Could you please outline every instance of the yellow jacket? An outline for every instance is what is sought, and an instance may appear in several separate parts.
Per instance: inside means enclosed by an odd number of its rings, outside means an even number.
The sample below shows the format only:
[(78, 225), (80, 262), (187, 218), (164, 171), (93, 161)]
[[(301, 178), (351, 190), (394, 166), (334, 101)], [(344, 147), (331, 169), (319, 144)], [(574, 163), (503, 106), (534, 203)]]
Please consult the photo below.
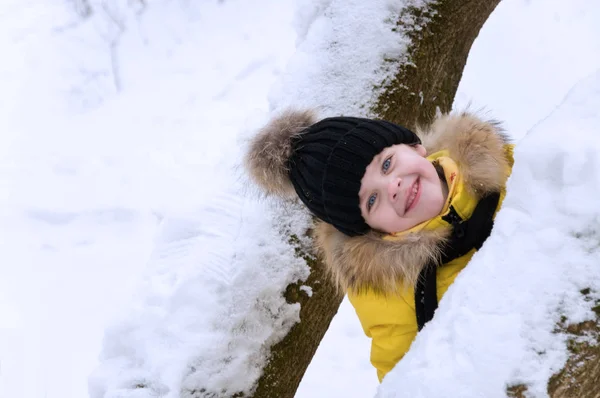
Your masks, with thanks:
[[(414, 298), (414, 285), (421, 270), (429, 261), (438, 257), (442, 243), (449, 235), (451, 226), (441, 218), (448, 212), (451, 204), (462, 219), (469, 219), (480, 198), (491, 192), (500, 192), (499, 209), (505, 194), (505, 185), (513, 164), (512, 147), (495, 123), (483, 121), (470, 114), (441, 116), (428, 129), (417, 132), (430, 154), (429, 159), (442, 169), (449, 189), (448, 199), (440, 215), (409, 230), (400, 233), (387, 235), (372, 231), (366, 235), (357, 237), (347, 237), (328, 224), (319, 221), (315, 229), (317, 241), (325, 257), (325, 261), (331, 274), (340, 287), (348, 292), (349, 299), (356, 311), (366, 335), (372, 339), (371, 360), (380, 381), (407, 352), (418, 331)], [(462, 269), (466, 266), (476, 250), (472, 250), (468, 254), (440, 266), (437, 271), (437, 293), (439, 301)]]

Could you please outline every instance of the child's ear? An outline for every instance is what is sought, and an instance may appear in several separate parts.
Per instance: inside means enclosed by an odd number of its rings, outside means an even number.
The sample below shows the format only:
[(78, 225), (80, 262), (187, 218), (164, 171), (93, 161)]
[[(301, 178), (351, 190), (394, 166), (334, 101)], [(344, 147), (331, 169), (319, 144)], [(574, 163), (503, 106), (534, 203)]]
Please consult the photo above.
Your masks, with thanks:
[(419, 144), (418, 144), (414, 146), (415, 149), (420, 156), (425, 157), (426, 157), (427, 153), (426, 149), (423, 145)]

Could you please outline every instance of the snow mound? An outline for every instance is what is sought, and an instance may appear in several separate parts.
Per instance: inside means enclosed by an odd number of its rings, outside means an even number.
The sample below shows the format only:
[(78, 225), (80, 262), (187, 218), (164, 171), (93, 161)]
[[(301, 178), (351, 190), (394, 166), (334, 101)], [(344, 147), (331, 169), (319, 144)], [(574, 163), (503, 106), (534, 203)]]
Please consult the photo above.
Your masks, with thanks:
[(600, 187), (600, 71), (576, 85), (556, 110), (532, 129), (516, 147), (513, 173), (508, 183), (506, 199), (498, 215), (492, 235), (442, 299), (436, 316), (417, 337), (407, 355), (386, 377), (380, 387), (377, 397), (505, 397), (507, 386), (524, 383), (532, 397), (547, 397), (548, 379), (563, 366), (567, 358), (566, 336), (556, 330), (563, 316), (570, 324), (594, 318), (594, 300), (586, 300), (581, 291), (589, 288), (593, 297), (600, 298), (600, 207), (598, 200)]
[(195, 396), (194, 391), (204, 390), (208, 393), (233, 394), (250, 390), (260, 375), (271, 345), (279, 341), (298, 320), (299, 304), (286, 304), (280, 288), (308, 277), (308, 269), (304, 261), (294, 255), (294, 248), (284, 240), (291, 233), (299, 234), (308, 222), (302, 212), (293, 217), (286, 213), (288, 220), (295, 220), (294, 225), (264, 225), (279, 217), (269, 213), (273, 203), (255, 203), (234, 192), (220, 194), (194, 211), (171, 215), (163, 221), (139, 296), (133, 310), (124, 315), (123, 320), (107, 331), (100, 366), (89, 380), (91, 397), (163, 397)]

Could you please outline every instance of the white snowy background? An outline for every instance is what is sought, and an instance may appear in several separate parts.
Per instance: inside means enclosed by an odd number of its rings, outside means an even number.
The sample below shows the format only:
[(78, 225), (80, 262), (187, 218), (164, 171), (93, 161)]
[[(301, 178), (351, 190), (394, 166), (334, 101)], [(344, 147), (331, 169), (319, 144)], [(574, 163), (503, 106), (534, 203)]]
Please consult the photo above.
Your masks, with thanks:
[[(302, 229), (303, 215), (285, 213), (295, 224), (274, 225), (270, 203), (257, 200), (237, 166), (246, 140), (268, 117), (271, 110), (290, 103), (320, 105), (325, 112), (358, 111), (373, 93), (361, 87), (387, 73), (367, 74), (376, 63), (349, 68), (359, 55), (401, 54), (402, 46), (386, 35), (380, 16), (397, 11), (397, 1), (352, 2), (307, 0), (105, 1), (4, 0), (0, 5), (0, 211), (0, 397), (50, 398), (140, 396), (149, 393), (176, 396), (180, 389), (202, 385), (243, 390), (260, 360), (244, 354), (276, 338), (294, 321), (297, 309), (282, 302), (270, 287), (303, 277), (306, 270), (279, 238), (281, 230)], [(438, 317), (418, 336), (414, 348), (379, 388), (369, 357), (369, 345), (348, 302), (343, 303), (298, 389), (297, 397), (503, 396), (505, 382), (528, 382), (534, 396), (543, 397), (543, 382), (564, 359), (564, 337), (550, 333), (561, 310), (577, 322), (592, 314), (577, 292), (586, 286), (600, 292), (598, 240), (600, 225), (600, 129), (600, 5), (584, 0), (503, 0), (487, 22), (472, 49), (454, 106), (461, 109), (469, 105), (503, 121), (510, 135), (519, 143), (514, 174), (494, 235), (442, 301)], [(247, 370), (242, 380), (209, 358), (212, 352), (227, 353), (230, 368)], [(333, 37), (342, 38), (335, 57), (324, 44)], [(243, 266), (261, 258), (264, 263), (256, 270)], [(258, 327), (273, 319), (280, 323), (271, 328)], [(250, 294), (260, 298), (255, 303), (245, 300)]]

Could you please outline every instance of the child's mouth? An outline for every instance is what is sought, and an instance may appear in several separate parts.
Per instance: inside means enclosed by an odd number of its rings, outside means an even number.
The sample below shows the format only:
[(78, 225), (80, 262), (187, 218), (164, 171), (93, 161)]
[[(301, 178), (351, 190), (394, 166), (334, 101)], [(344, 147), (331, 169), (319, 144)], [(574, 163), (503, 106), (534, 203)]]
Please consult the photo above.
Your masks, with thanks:
[(418, 178), (413, 185), (411, 189), (411, 192), (407, 199), (406, 208), (405, 213), (409, 211), (415, 207), (419, 200), (421, 191), (420, 188), (420, 178)]

